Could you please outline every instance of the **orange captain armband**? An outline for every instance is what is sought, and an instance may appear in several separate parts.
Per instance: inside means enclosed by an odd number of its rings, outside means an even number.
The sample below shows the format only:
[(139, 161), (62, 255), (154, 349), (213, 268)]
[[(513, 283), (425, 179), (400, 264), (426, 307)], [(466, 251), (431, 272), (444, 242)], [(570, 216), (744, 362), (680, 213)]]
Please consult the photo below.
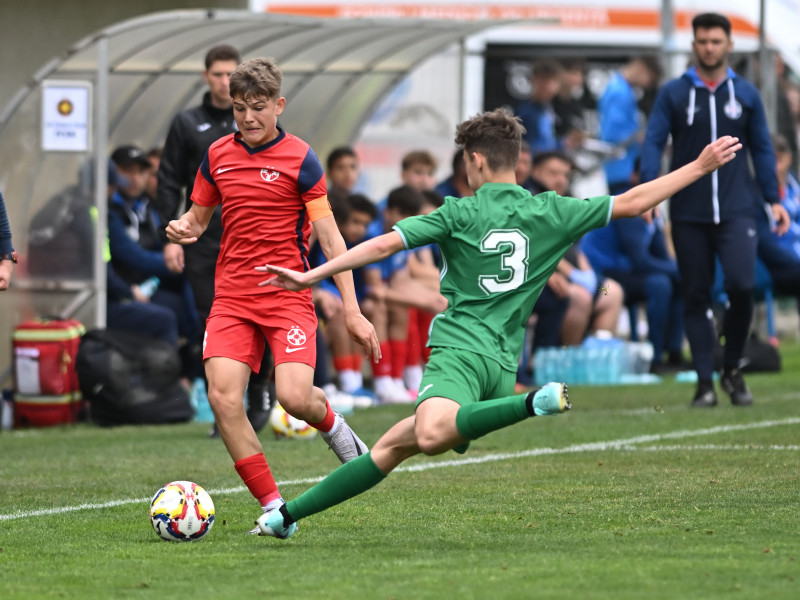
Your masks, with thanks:
[(333, 214), (327, 195), (306, 202), (305, 204), (308, 214), (310, 222), (314, 222), (328, 216)]

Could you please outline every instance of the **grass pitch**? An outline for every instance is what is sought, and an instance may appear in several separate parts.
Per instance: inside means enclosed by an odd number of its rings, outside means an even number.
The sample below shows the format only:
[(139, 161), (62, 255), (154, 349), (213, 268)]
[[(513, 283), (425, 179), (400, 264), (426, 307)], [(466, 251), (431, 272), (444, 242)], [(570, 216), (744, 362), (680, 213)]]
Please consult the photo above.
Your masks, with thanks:
[[(415, 459), (365, 495), (301, 522), (297, 535), (286, 541), (245, 535), (260, 510), (238, 478), (220, 441), (206, 439), (206, 424), (100, 429), (88, 425), (0, 433), (0, 598), (227, 598), (524, 599), (800, 598), (800, 345), (783, 345), (783, 373), (748, 376), (757, 403), (751, 408), (733, 408), (721, 392), (717, 409), (689, 410), (693, 386), (666, 379), (660, 386), (569, 387), (574, 409), (565, 415), (531, 420), (476, 441), (464, 457), (453, 454)], [(177, 478), (202, 484), (215, 500), (217, 520), (207, 539), (191, 544), (161, 542), (149, 525), (148, 502), (160, 485)], [(286, 498), (293, 498), (338, 465), (323, 441), (279, 441), (262, 432), (265, 451)], [(348, 419), (368, 444), (412, 408), (394, 406), (361, 410)]]

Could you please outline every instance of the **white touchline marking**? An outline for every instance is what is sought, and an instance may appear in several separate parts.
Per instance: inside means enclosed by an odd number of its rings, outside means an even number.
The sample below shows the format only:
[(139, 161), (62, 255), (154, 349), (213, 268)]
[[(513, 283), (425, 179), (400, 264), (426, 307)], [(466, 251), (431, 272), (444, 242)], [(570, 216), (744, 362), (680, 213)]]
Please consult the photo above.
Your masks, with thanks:
[[(697, 430), (681, 430), (660, 434), (642, 435), (624, 439), (576, 444), (562, 448), (538, 448), (510, 453), (501, 453), (451, 460), (424, 463), (397, 468), (394, 472), (417, 472), (446, 467), (479, 464), (519, 458), (609, 450), (638, 451), (687, 450), (800, 450), (800, 446), (742, 445), (653, 446), (639, 447), (634, 445), (670, 440), (779, 426), (800, 424), (800, 416), (779, 420), (771, 420), (754, 423), (733, 425), (723, 425)], [(29, 511), (22, 511), (0, 515), (0, 521), (52, 515), (85, 510), (93, 510), (131, 504), (149, 503), (152, 498), (130, 498), (97, 503), (91, 503)], [(326, 476), (278, 481), (278, 486), (309, 484), (316, 484)], [(208, 489), (209, 495), (223, 495), (243, 492), (248, 489), (244, 485), (227, 488)]]

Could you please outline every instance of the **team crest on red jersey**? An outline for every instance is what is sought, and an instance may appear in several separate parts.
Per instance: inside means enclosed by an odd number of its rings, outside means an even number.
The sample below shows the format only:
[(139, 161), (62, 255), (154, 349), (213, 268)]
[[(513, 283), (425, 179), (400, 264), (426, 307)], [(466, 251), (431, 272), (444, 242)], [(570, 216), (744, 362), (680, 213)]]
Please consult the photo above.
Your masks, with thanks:
[(307, 338), (304, 332), (299, 328), (301, 327), (295, 325), (290, 328), (287, 334), (287, 339), (288, 343), (295, 346), (299, 346), (305, 343)]
[(269, 166), (261, 169), (260, 173), (261, 177), (264, 181), (269, 182), (275, 181), (279, 177), (280, 173), (273, 168)]

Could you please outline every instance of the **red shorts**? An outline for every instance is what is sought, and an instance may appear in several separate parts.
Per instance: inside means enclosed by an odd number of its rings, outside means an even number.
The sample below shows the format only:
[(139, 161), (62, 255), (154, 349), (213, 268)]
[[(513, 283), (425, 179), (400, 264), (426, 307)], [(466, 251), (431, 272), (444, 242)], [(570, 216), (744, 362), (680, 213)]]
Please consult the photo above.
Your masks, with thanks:
[(317, 320), (313, 304), (305, 294), (289, 292), (247, 297), (215, 297), (207, 322), (203, 346), (203, 360), (213, 357), (225, 357), (245, 363), (256, 373), (260, 368), (266, 340), (272, 351), (276, 365), (287, 362), (295, 362), (307, 364), (314, 368), (316, 363), (316, 342)]

